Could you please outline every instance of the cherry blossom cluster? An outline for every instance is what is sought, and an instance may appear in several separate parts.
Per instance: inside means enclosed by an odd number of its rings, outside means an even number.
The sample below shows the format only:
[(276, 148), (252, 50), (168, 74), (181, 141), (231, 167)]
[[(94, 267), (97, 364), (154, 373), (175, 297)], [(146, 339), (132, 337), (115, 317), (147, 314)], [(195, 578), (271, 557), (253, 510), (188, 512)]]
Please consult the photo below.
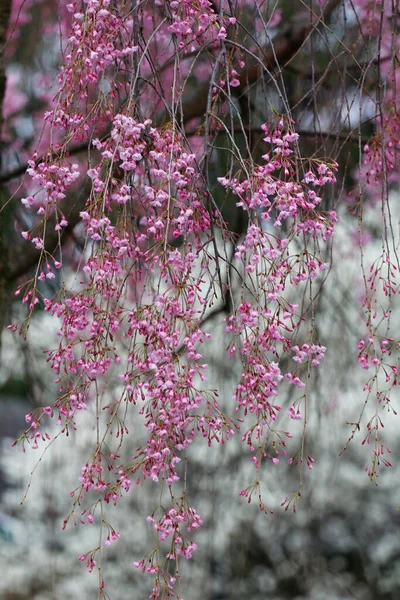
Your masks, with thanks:
[[(233, 419), (220, 412), (215, 391), (206, 389), (207, 364), (202, 359), (201, 346), (211, 338), (201, 327), (212, 289), (222, 285), (213, 229), (222, 226), (217, 211), (210, 210), (210, 199), (196, 157), (173, 123), (157, 128), (143, 114), (136, 98), (132, 100), (124, 71), (138, 78), (139, 47), (134, 44), (134, 19), (127, 5), (121, 6), (108, 0), (86, 0), (81, 10), (75, 2), (67, 6), (73, 18), (55, 107), (45, 117), (55, 136), (55, 151), (39, 162), (36, 154), (29, 164), (33, 190), (22, 202), (27, 209), (35, 209), (44, 221), (42, 232), (26, 231), (23, 236), (44, 251), (47, 221), (54, 213), (56, 230), (68, 225), (59, 205), (84, 171), (92, 187), (81, 215), (86, 247), (81, 256), (80, 278), (70, 290), (62, 289), (56, 300), (42, 298), (45, 310), (59, 320), (59, 346), (48, 353), (48, 362), (55, 373), (59, 396), (54, 403), (27, 416), (29, 428), (21, 438), (36, 447), (49, 438), (44, 424), (53, 417), (62, 433), (79, 427), (80, 415), (94, 399), (98, 423), (105, 414), (92, 456), (82, 468), (78, 488), (71, 493), (73, 507), (63, 526), (71, 520), (94, 522), (94, 505), (116, 504), (144, 479), (165, 484), (171, 491), (182, 476), (181, 457), (198, 435), (209, 444), (228, 441), (239, 426)], [(310, 280), (320, 278), (327, 265), (317, 251), (318, 243), (332, 237), (336, 212), (324, 209), (323, 188), (335, 181), (336, 164), (316, 159), (305, 161), (300, 157), (294, 124), (281, 119), (275, 127), (264, 124), (265, 162), (244, 173), (243, 178), (221, 177), (219, 182), (249, 216), (249, 227), (233, 252), (243, 283), (241, 298), (225, 325), (233, 338), (228, 354), (241, 356), (242, 371), (234, 396), (237, 414), (247, 419), (241, 439), (249, 448), (257, 470), (265, 458), (277, 466), (281, 456), (287, 456), (287, 442), (292, 433), (276, 428), (283, 404), (279, 396), (283, 382), (303, 391), (306, 367), (319, 364), (325, 349), (317, 341), (312, 330), (303, 346), (291, 342), (303, 322), (297, 306), (285, 296), (291, 286), (304, 288)], [(203, 524), (198, 514), (185, 502), (172, 502), (171, 508), (151, 519), (160, 542), (171, 543), (162, 557), (160, 549), (135, 565), (156, 577), (151, 598), (174, 596), (174, 579), (162, 565), (181, 556), (190, 559), (197, 545), (185, 535)], [(166, 5), (167, 21), (157, 20), (160, 30), (159, 42), (163, 48), (177, 44), (179, 50), (192, 49), (209, 37), (218, 46), (227, 36), (228, 28), (236, 25), (235, 17), (220, 17), (208, 0), (190, 2), (183, 0)], [(68, 141), (88, 139), (104, 120), (108, 125), (108, 133), (93, 138), (93, 159), (88, 169), (66, 161)], [(121, 459), (120, 446), (132, 427), (132, 420), (142, 418), (147, 438), (127, 463)], [(61, 264), (44, 253), (37, 279), (49, 279)], [(226, 73), (232, 87), (239, 87), (241, 59)], [(80, 556), (90, 572), (97, 565), (99, 548)], [(120, 535), (107, 523), (107, 535), (102, 537), (107, 546), (117, 541)], [(283, 370), (280, 358), (293, 351), (296, 367)], [(24, 297), (33, 305), (38, 301), (35, 281)], [(300, 420), (300, 401), (288, 409), (292, 421)], [(126, 89), (128, 96), (115, 107)], [(117, 75), (111, 85), (108, 74)]]
[[(116, 115), (110, 139), (104, 142), (94, 141), (104, 160), (94, 169), (89, 170), (88, 175), (93, 179), (93, 193), (102, 194), (109, 207), (112, 202), (122, 205), (133, 202), (143, 235), (138, 234), (138, 241), (147, 239), (149, 235), (156, 241), (164, 240), (166, 236), (173, 239), (209, 229), (210, 218), (199, 197), (195, 182), (195, 155), (183, 149), (178, 135), (170, 129), (161, 133), (151, 126), (150, 119), (141, 124), (131, 117), (124, 115)], [(100, 172), (108, 164), (111, 168), (114, 164), (121, 173), (122, 177), (112, 177), (108, 183), (101, 180)], [(152, 186), (145, 180), (145, 171), (152, 182)], [(193, 260), (192, 254), (188, 260)]]
[(297, 345), (292, 347), (292, 349), (295, 355), (292, 359), (301, 364), (311, 359), (311, 365), (314, 366), (318, 365), (324, 356), (326, 349), (325, 347), (318, 344), (303, 344), (300, 349)]
[[(308, 368), (319, 364), (327, 348), (312, 340), (316, 332), (311, 331), (311, 339), (300, 345), (293, 342), (295, 335), (299, 335), (302, 321), (297, 306), (289, 302), (288, 287), (305, 287), (310, 280), (321, 277), (328, 264), (315, 252), (311, 255), (308, 239), (327, 241), (333, 234), (333, 228), (337, 218), (334, 211), (321, 210), (323, 187), (335, 182), (336, 163), (328, 164), (320, 160), (308, 161), (299, 158), (298, 145), (299, 135), (293, 131), (292, 124), (281, 119), (274, 129), (264, 124), (265, 140), (271, 149), (262, 156), (266, 164), (244, 169), (243, 177), (224, 177), (219, 179), (220, 184), (238, 197), (237, 205), (248, 213), (250, 222), (244, 237), (236, 247), (235, 258), (241, 263), (243, 271), (242, 300), (226, 321), (226, 329), (234, 337), (227, 349), (230, 355), (240, 352), (243, 368), (240, 381), (235, 391), (236, 411), (242, 414), (249, 426), (242, 438), (253, 454), (252, 461), (259, 470), (264, 459), (268, 459), (275, 465), (279, 464), (280, 455), (286, 456), (287, 439), (291, 437), (290, 432), (277, 430), (276, 425), (282, 406), (280, 391), (284, 381), (300, 389), (305, 387), (302, 376)], [(289, 409), (288, 413), (293, 422), (301, 419), (300, 403), (307, 400), (304, 393)], [(298, 369), (283, 371), (279, 360), (292, 352)], [(292, 456), (289, 464), (297, 464)], [(302, 176), (298, 177), (299, 162)]]
[[(51, 131), (50, 143), (57, 151), (61, 148), (66, 149), (67, 142), (89, 140), (93, 132), (104, 132), (120, 107), (130, 97), (132, 82), (128, 74), (140, 75), (136, 70), (139, 66), (147, 77), (151, 72), (148, 61), (139, 58), (140, 51), (134, 30), (138, 11), (131, 12), (125, 3), (116, 3), (109, 0), (84, 0), (84, 3), (72, 2), (66, 5), (72, 21), (65, 48), (63, 65), (59, 74), (59, 90), (55, 96), (52, 109), (47, 111), (44, 117)], [(157, 51), (160, 51), (160, 43), (167, 49), (171, 44), (171, 33), (165, 36), (166, 26), (164, 12), (158, 15)], [(146, 5), (139, 7), (145, 17), (144, 26), (150, 37), (154, 26), (152, 13)], [(162, 9), (158, 4), (155, 8), (156, 13)], [(153, 48), (150, 40), (148, 48)]]
[[(29, 162), (28, 160), (29, 167), (27, 171), (38, 190), (35, 196), (31, 195), (21, 200), (22, 204), (28, 209), (33, 208), (37, 209), (37, 214), (48, 216), (59, 202), (65, 198), (67, 189), (80, 177), (79, 166), (76, 164), (60, 164), (54, 161), (50, 154), (46, 161), (37, 161), (38, 157), (36, 153)], [(60, 226), (68, 225), (66, 223)], [(61, 224), (57, 223), (58, 227)]]
[[(65, 64), (59, 76), (60, 86), (57, 104), (54, 110), (48, 112), (45, 117), (53, 126), (58, 126), (72, 131), (75, 139), (81, 139), (90, 128), (84, 116), (84, 110), (80, 111), (76, 103), (76, 97), (82, 101), (86, 99), (97, 84), (101, 83), (109, 67), (123, 67), (125, 59), (138, 51), (138, 47), (132, 44), (132, 19), (124, 14), (123, 8), (119, 8), (112, 4), (110, 0), (85, 0), (85, 7), (84, 12), (79, 11), (75, 3), (68, 4), (68, 9), (73, 15), (72, 29), (65, 52)], [(118, 81), (113, 84), (112, 95), (118, 87)], [(91, 114), (91, 119), (96, 120), (96, 108)], [(101, 114), (101, 100), (98, 108)], [(96, 104), (100, 101), (94, 96)], [(108, 117), (113, 113), (108, 112)]]
[[(121, 50), (116, 45), (117, 37), (125, 32), (125, 23), (123, 17), (117, 11), (111, 0), (85, 0), (85, 12), (76, 12), (75, 4), (68, 4), (68, 9), (73, 15), (72, 33), (68, 39), (67, 53), (65, 57), (66, 65), (63, 72), (60, 76), (60, 82), (72, 92), (73, 84), (79, 86), (75, 89), (85, 98), (87, 94), (87, 87), (90, 83), (97, 82), (109, 66), (119, 59), (137, 51), (137, 46), (127, 45)], [(79, 68), (76, 64), (76, 58), (79, 58)]]
[(271, 145), (271, 150), (262, 156), (266, 163), (256, 167), (252, 172), (250, 177), (239, 181), (235, 178), (219, 178), (219, 182), (226, 188), (231, 190), (239, 199), (237, 205), (245, 210), (255, 210), (263, 222), (273, 220), (274, 227), (280, 227), (287, 221), (290, 228), (294, 229), (297, 235), (301, 232), (308, 233), (313, 237), (321, 237), (324, 241), (333, 234), (333, 226), (337, 219), (335, 211), (320, 211), (316, 209), (322, 200), (313, 188), (320, 188), (325, 185), (336, 181), (334, 170), (338, 169), (335, 163), (329, 165), (319, 161), (315, 161), (311, 169), (304, 173), (304, 179), (300, 182), (293, 178), (293, 174), (296, 164), (293, 145), (297, 142), (299, 135), (291, 130), (285, 132), (285, 125), (282, 119), (274, 130), (269, 131), (268, 125), (264, 124), (262, 128), (265, 134), (264, 141)]
[[(180, 132), (179, 105), (184, 78), (201, 73), (203, 80), (210, 78), (210, 65), (199, 56), (199, 67), (189, 65), (188, 55), (199, 52), (199, 43), (224, 52), (230, 28), (236, 28), (236, 17), (217, 11), (210, 0), (179, 0), (132, 4), (100, 0), (86, 0), (67, 5), (72, 23), (54, 105), (45, 118), (52, 133), (51, 150), (41, 161), (36, 153), (28, 165), (33, 187), (22, 201), (26, 209), (34, 209), (44, 223), (22, 233), (42, 254), (35, 281), (22, 297), (32, 309), (40, 300), (36, 282), (50, 280), (62, 265), (45, 251), (50, 216), (57, 232), (69, 225), (60, 207), (83, 174), (90, 189), (81, 215), (80, 234), (84, 238), (79, 275), (71, 286), (64, 285), (55, 300), (40, 296), (45, 310), (59, 320), (59, 345), (46, 354), (60, 394), (53, 404), (37, 409), (25, 417), (29, 428), (20, 438), (36, 448), (50, 440), (44, 426), (53, 417), (61, 433), (80, 428), (81, 412), (94, 405), (98, 424), (94, 451), (82, 469), (67, 520), (94, 523), (96, 506), (115, 505), (145, 479), (170, 493), (171, 504), (160, 503), (149, 518), (157, 535), (157, 547), (134, 566), (156, 577), (151, 598), (174, 597), (176, 579), (169, 571), (170, 562), (192, 557), (197, 545), (186, 535), (203, 524), (184, 496), (177, 502), (173, 496), (183, 475), (182, 458), (197, 436), (209, 444), (227, 442), (237, 429), (258, 472), (265, 461), (277, 467), (284, 456), (290, 465), (305, 464), (312, 470), (314, 460), (307, 451), (304, 425), (301, 449), (288, 455), (292, 432), (278, 428), (285, 417), (294, 429), (306, 407), (309, 383), (326, 350), (319, 340), (314, 320), (308, 321), (318, 284), (325, 276), (327, 251), (338, 218), (327, 199), (329, 186), (335, 183), (336, 162), (301, 157), (295, 123), (286, 117), (262, 125), (264, 152), (261, 165), (238, 160), (242, 170), (219, 178), (218, 183), (248, 218), (248, 228), (234, 243), (229, 267), (240, 282), (238, 291), (223, 281), (218, 239), (228, 239), (196, 153)], [(224, 321), (229, 338), (228, 356), (240, 358), (241, 367), (233, 397), (236, 419), (221, 413), (216, 392), (207, 388), (207, 366), (200, 350), (212, 337), (201, 328), (211, 306), (230, 291), (232, 309)], [(378, 401), (388, 408), (391, 388), (397, 384), (397, 365), (389, 358), (398, 343), (371, 326), (358, 348), (361, 365), (385, 373), (388, 390), (381, 390)], [(377, 183), (386, 172), (395, 173), (398, 126), (397, 118), (385, 120), (380, 140), (390, 140), (381, 156), (378, 138), (364, 148), (368, 184)], [(215, 80), (210, 99), (216, 104), (228, 87), (240, 88), (244, 57), (236, 48)], [(371, 291), (381, 280), (385, 297), (396, 293), (395, 268), (387, 258), (370, 273)], [(377, 464), (387, 464), (386, 447), (376, 432), (382, 427), (378, 418), (370, 422), (366, 442), (374, 444), (374, 461), (368, 475), (375, 477)], [(73, 164), (68, 157), (68, 143), (83, 139), (91, 143), (90, 165)], [(145, 438), (126, 462), (119, 449), (136, 424), (142, 422)], [(100, 546), (80, 557), (91, 572), (100, 560)], [(120, 534), (102, 518), (106, 547), (118, 541)], [(255, 492), (264, 511), (258, 480), (240, 493), (250, 501)], [(159, 104), (174, 106), (162, 126), (157, 126)], [(372, 324), (375, 294), (369, 295), (364, 304)], [(271, 15), (266, 27), (275, 27), (282, 17), (279, 7)], [(302, 490), (282, 502), (295, 510)], [(285, 391), (290, 387), (301, 396), (285, 404)], [(246, 0), (237, 4), (252, 8)], [(382, 278), (383, 267), (391, 274)]]
[(173, 537), (173, 546), (177, 546), (176, 549), (172, 549), (167, 558), (176, 559), (175, 552), (186, 558), (190, 558), (191, 552), (196, 549), (196, 545), (192, 543), (184, 545), (180, 530), (183, 525), (187, 526), (185, 531), (189, 532), (196, 529), (202, 525), (202, 521), (194, 509), (190, 508), (186, 509), (177, 509), (173, 507), (158, 520), (156, 522), (152, 516), (148, 520), (154, 522), (154, 528), (158, 533), (160, 540), (164, 541), (171, 536)]
[(192, 44), (195, 40), (200, 41), (205, 32), (210, 28), (217, 27), (218, 16), (214, 11), (212, 4), (209, 0), (200, 0), (193, 2), (189, 0), (173, 0), (169, 5), (172, 23), (169, 26), (169, 31), (177, 36), (180, 41), (180, 47), (184, 48), (188, 39)]
[[(202, 250), (209, 242), (211, 219), (202, 190), (195, 157), (187, 148), (177, 132), (167, 128), (161, 131), (153, 127), (150, 121), (140, 122), (122, 112), (114, 117), (109, 139), (93, 141), (100, 155), (99, 164), (87, 170), (93, 188), (80, 218), (90, 247), (82, 259), (81, 279), (75, 287), (55, 300), (44, 298), (44, 308), (60, 320), (59, 347), (48, 353), (48, 360), (57, 377), (59, 397), (52, 405), (29, 416), (29, 427), (24, 437), (36, 447), (48, 437), (43, 428), (45, 418), (54, 416), (62, 432), (79, 427), (79, 413), (86, 409), (91, 398), (99, 396), (102, 382), (111, 379), (115, 382), (116, 393), (103, 402), (103, 409), (110, 417), (93, 456), (82, 469), (79, 487), (73, 493), (73, 509), (65, 524), (72, 518), (76, 509), (85, 512), (84, 504), (94, 496), (101, 502), (114, 504), (144, 478), (172, 485), (180, 479), (179, 465), (182, 454), (198, 433), (210, 443), (229, 440), (234, 431), (233, 420), (220, 413), (215, 393), (201, 389), (207, 369), (198, 347), (211, 337), (200, 329), (204, 307), (203, 277), (216, 277), (214, 260)], [(136, 406), (143, 417), (148, 441), (136, 451), (129, 464), (122, 463), (118, 451), (110, 449), (113, 439), (117, 449), (130, 428), (122, 414), (126, 409), (131, 416)], [(174, 528), (174, 549), (165, 558), (170, 561), (173, 551), (189, 558), (196, 546), (177, 533), (177, 524), (183, 519), (194, 530), (201, 522), (194, 512), (187, 510), (174, 515), (171, 511), (156, 524), (161, 538)], [(32, 174), (42, 186), (44, 198), (55, 206), (75, 170), (47, 169), (31, 162)], [(89, 570), (93, 569), (96, 553), (85, 558)], [(106, 539), (112, 544), (118, 536), (110, 534)]]
[[(134, 563), (135, 568), (156, 575), (156, 580), (150, 598), (156, 600), (161, 597), (171, 598), (175, 597), (174, 590), (174, 585), (179, 577), (178, 570), (178, 557), (191, 558), (193, 553), (197, 548), (196, 544), (186, 535), (199, 528), (203, 522), (195, 510), (189, 506), (185, 496), (177, 500), (173, 499), (172, 506), (168, 510), (162, 509), (163, 515), (156, 520), (154, 513), (147, 518), (148, 523), (152, 523), (160, 542), (168, 541), (169, 550), (166, 555), (164, 563), (160, 561), (156, 550), (141, 560)], [(171, 560), (176, 563), (176, 576), (174, 577), (169, 573)]]
[[(191, 329), (195, 327), (195, 320), (190, 318), (190, 310), (186, 309), (176, 301), (168, 301), (162, 296), (156, 300), (156, 306), (138, 311), (139, 315), (132, 315), (129, 331), (134, 335), (138, 333), (147, 340), (148, 352), (144, 360), (140, 358), (140, 348), (128, 358), (133, 367), (132, 371), (122, 374), (127, 391), (131, 397), (142, 395), (148, 399), (145, 425), (149, 433), (147, 446), (134, 458), (143, 462), (143, 475), (157, 482), (162, 475), (171, 484), (179, 479), (176, 468), (180, 461), (179, 454), (191, 444), (195, 435), (198, 431), (211, 442), (213, 439), (220, 440), (225, 426), (227, 439), (234, 433), (230, 426), (226, 428), (222, 418), (214, 417), (216, 404), (208, 402), (196, 384), (197, 380), (204, 380), (205, 365), (198, 362), (201, 357), (195, 346), (206, 339), (206, 335), (197, 328), (192, 332), (188, 332), (183, 340), (190, 364), (181, 363), (177, 355), (186, 321)], [(201, 417), (194, 416), (201, 408), (204, 404), (206, 408)], [(171, 316), (175, 317), (175, 327), (171, 320)]]
[(232, 16), (221, 15), (215, 11), (215, 5), (208, 0), (174, 0), (169, 3), (169, 7), (171, 23), (168, 27), (169, 32), (175, 35), (178, 42), (178, 49), (194, 49), (196, 44), (203, 43), (208, 40), (215, 42), (226, 39), (229, 26), (236, 24), (236, 18)]

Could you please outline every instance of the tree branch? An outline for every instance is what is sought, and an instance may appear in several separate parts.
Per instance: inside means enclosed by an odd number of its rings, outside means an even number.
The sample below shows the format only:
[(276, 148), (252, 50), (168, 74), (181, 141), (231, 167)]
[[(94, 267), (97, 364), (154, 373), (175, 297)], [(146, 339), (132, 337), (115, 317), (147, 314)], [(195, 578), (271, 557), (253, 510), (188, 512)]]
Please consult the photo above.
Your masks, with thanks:
[[(240, 93), (240, 89), (252, 84), (266, 71), (272, 71), (281, 66), (282, 68), (292, 60), (317, 25), (313, 22), (304, 23), (305, 19), (296, 15), (288, 29), (276, 37), (273, 42), (265, 51), (260, 59), (248, 57), (246, 64), (240, 75), (241, 86), (235, 90)], [(210, 82), (204, 82), (199, 85), (194, 94), (183, 100), (182, 119), (184, 123), (203, 115), (206, 110)], [(322, 16), (318, 19), (319, 23), (326, 21), (342, 0), (330, 0), (323, 11)], [(158, 126), (168, 120), (169, 116), (166, 111), (162, 111), (153, 119)], [(301, 26), (296, 25), (300, 20)], [(303, 16), (307, 16), (306, 12)]]
[[(29, 165), (25, 162), (15, 168), (3, 173), (0, 173), (0, 183), (5, 183), (22, 175), (24, 175)], [(80, 153), (86, 150), (91, 142), (85, 141), (72, 146), (68, 150), (68, 156), (72, 156)], [(38, 158), (35, 164), (40, 164), (45, 158), (49, 158), (47, 154)], [(54, 157), (56, 157), (58, 153), (54, 153)]]
[[(73, 204), (71, 198), (67, 198), (59, 207), (60, 211), (65, 215), (69, 225), (61, 231), (55, 231), (52, 225), (53, 220), (51, 218), (48, 224), (44, 241), (44, 248), (46, 252), (53, 254), (59, 245), (60, 241), (60, 237), (65, 237), (81, 220), (80, 213), (84, 208), (87, 196), (88, 195), (82, 192)], [(19, 277), (25, 274), (30, 269), (36, 265), (43, 251), (35, 248), (31, 242), (23, 242), (10, 252), (10, 265), (7, 273), (6, 280), (8, 284), (12, 283)]]

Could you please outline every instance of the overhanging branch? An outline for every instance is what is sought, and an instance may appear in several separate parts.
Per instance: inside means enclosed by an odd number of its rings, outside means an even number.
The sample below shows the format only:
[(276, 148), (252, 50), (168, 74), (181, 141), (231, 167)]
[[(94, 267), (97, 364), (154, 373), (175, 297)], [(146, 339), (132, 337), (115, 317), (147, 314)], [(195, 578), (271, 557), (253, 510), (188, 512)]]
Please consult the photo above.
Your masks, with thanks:
[[(46, 231), (46, 235), (44, 241), (44, 250), (52, 255), (59, 245), (61, 239), (70, 232), (81, 220), (80, 213), (84, 208), (87, 196), (87, 194), (79, 194), (79, 198), (72, 204), (70, 198), (61, 203), (59, 207), (60, 211), (65, 215), (69, 225), (61, 231), (55, 231), (52, 225), (56, 222), (50, 218)], [(15, 247), (10, 254), (10, 262), (6, 278), (7, 283), (11, 283), (26, 273), (35, 266), (40, 258), (42, 251), (36, 249), (31, 242), (21, 242), (21, 244)]]

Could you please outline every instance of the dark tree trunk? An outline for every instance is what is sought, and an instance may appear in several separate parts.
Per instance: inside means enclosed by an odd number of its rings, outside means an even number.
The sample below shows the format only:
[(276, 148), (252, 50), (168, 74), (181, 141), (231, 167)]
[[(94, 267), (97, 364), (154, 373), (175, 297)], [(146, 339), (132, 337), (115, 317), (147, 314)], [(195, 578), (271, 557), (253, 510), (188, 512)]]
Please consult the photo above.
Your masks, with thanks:
[[(3, 105), (6, 87), (6, 58), (4, 50), (7, 38), (7, 33), (11, 10), (12, 0), (1, 0), (0, 3), (0, 170), (1, 172), (3, 162), (2, 157), (4, 150), (3, 133)], [(6, 223), (3, 212), (5, 206), (8, 198), (4, 187), (0, 185), (0, 350), (1, 348), (1, 333), (5, 324), (7, 301), (7, 292), (6, 288), (7, 280), (8, 258), (8, 249), (5, 242), (5, 231)]]

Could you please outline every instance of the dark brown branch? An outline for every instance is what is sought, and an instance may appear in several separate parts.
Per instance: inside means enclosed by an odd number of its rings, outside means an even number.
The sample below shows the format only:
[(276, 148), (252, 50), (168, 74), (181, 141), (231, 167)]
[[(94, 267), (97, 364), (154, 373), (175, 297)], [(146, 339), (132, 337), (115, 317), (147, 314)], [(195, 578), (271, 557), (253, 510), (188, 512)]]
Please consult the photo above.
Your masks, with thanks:
[[(0, 183), (5, 183), (22, 175), (24, 175), (28, 167), (28, 163), (23, 163), (16, 168), (9, 171), (0, 174)], [(86, 141), (72, 146), (67, 150), (67, 156), (71, 156), (76, 155), (88, 149), (89, 142)], [(39, 164), (48, 158), (51, 159), (51, 156), (57, 157), (58, 156), (57, 152), (52, 155), (48, 155), (40, 157), (36, 162), (36, 164)]]
[[(319, 139), (330, 139), (334, 141), (343, 141), (345, 142), (359, 144), (360, 140), (363, 144), (370, 142), (370, 137), (358, 135), (358, 127), (350, 131), (339, 132), (315, 131), (304, 129), (296, 129), (296, 132), (301, 136), (309, 137)], [(260, 135), (265, 135), (265, 131), (260, 127), (255, 126), (247, 127), (235, 126), (232, 130), (236, 133), (246, 134), (248, 132), (256, 133)], [(187, 130), (185, 130), (186, 137), (190, 137), (198, 135), (198, 128)], [(220, 130), (215, 133), (215, 135), (224, 134), (225, 130)]]
[[(316, 25), (308, 23), (305, 25), (304, 13), (300, 18), (293, 19), (292, 24), (273, 40), (273, 45), (267, 48), (260, 59), (248, 57), (246, 64), (240, 76), (241, 87), (245, 88), (253, 83), (265, 72), (275, 71), (278, 67), (282, 68), (292, 60), (303, 45), (313, 30)], [(193, 94), (184, 99), (182, 111), (183, 115), (183, 122), (186, 123), (192, 119), (202, 116), (206, 110), (209, 90), (209, 82), (205, 82), (200, 84)], [(323, 12), (320, 22), (327, 20), (332, 13), (343, 0), (330, 0), (327, 4)], [(168, 120), (169, 115), (165, 112), (160, 112), (154, 119), (157, 124), (161, 124)], [(295, 23), (300, 21), (302, 23), (300, 27)], [(236, 90), (239, 92), (240, 88)]]

